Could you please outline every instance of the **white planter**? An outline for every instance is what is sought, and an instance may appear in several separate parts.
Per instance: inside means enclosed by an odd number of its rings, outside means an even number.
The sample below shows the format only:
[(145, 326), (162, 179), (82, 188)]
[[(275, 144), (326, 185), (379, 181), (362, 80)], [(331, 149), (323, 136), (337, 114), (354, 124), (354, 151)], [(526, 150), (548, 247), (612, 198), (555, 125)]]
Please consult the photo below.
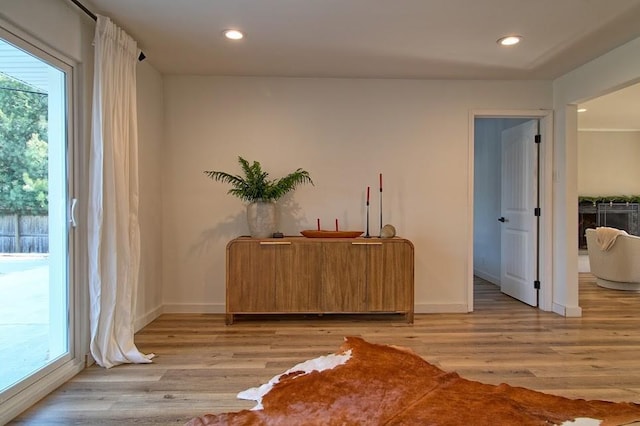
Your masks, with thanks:
[(276, 209), (276, 204), (273, 202), (257, 201), (247, 205), (247, 219), (251, 237), (256, 238), (267, 238), (272, 236), (277, 230)]

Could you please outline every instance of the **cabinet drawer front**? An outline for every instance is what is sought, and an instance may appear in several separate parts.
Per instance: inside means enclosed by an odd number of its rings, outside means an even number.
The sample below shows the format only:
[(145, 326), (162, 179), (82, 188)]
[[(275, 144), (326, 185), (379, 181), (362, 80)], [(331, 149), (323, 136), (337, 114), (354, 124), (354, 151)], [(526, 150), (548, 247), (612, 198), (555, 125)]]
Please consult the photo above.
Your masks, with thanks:
[(379, 250), (369, 250), (369, 273), (367, 283), (367, 308), (373, 312), (407, 312), (413, 310), (413, 254), (412, 247), (407, 244), (388, 244)]
[(287, 259), (278, 262), (278, 271), (276, 281), (276, 306), (277, 312), (290, 313), (316, 313), (321, 312), (320, 305), (321, 267), (322, 247), (317, 244), (310, 244), (298, 243), (291, 246), (290, 255)]
[(366, 312), (366, 297), (365, 292), (367, 269), (367, 246), (359, 246), (348, 243), (337, 242), (323, 244), (322, 273), (322, 307), (325, 312)]
[(282, 248), (286, 250), (290, 247), (285, 247), (246, 243), (231, 246), (228, 251), (227, 274), (227, 295), (228, 311), (253, 313), (266, 312), (274, 312), (276, 308), (275, 297), (275, 283), (277, 271), (276, 258), (282, 258)]

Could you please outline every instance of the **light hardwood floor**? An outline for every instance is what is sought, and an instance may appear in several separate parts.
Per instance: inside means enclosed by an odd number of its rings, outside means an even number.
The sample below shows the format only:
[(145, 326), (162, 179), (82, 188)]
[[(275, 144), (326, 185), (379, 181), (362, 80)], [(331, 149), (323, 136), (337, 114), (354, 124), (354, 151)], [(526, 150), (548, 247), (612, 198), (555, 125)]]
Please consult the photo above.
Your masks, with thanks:
[(252, 402), (236, 400), (236, 392), (261, 384), (299, 362), (336, 351), (345, 335), (361, 336), (371, 342), (409, 346), (428, 361), (448, 371), (456, 371), (464, 377), (496, 385), (502, 382), (569, 397), (640, 402), (640, 293), (623, 292), (596, 287), (590, 274), (580, 274), (580, 303), (583, 308), (583, 318), (565, 318), (528, 307), (500, 293), (495, 286), (479, 280), (476, 285), (475, 312), (470, 314), (417, 314), (413, 325), (405, 324), (402, 320), (354, 317), (333, 317), (275, 320), (241, 321), (231, 326), (225, 326), (223, 315), (162, 315), (136, 335), (136, 343), (142, 352), (158, 354), (153, 364), (120, 366), (107, 370), (95, 366), (87, 369), (19, 417), (12, 424), (45, 425), (65, 424), (100, 425), (157, 425), (182, 424), (196, 415), (251, 408)]

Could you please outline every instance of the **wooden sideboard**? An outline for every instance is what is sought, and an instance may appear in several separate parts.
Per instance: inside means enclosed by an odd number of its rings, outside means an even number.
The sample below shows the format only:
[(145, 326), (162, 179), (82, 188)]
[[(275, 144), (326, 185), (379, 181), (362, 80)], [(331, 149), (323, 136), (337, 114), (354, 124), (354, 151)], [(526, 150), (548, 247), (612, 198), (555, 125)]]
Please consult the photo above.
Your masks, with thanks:
[(275, 314), (388, 313), (403, 314), (408, 322), (413, 322), (414, 304), (414, 249), (411, 241), (400, 238), (319, 238), (289, 237), (274, 239), (259, 239), (240, 237), (229, 242), (226, 251), (226, 323), (232, 324), (235, 316), (245, 314)]

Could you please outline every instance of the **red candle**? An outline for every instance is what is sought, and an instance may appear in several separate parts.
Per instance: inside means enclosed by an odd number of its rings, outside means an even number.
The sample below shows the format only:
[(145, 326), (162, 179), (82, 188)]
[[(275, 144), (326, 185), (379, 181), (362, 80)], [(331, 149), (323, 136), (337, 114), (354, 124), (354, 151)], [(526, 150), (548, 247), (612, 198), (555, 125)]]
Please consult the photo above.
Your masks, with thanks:
[(382, 173), (380, 173), (379, 176), (379, 180), (380, 192), (382, 192)]
[(337, 233), (338, 230), (338, 220), (336, 217), (335, 222), (335, 229)]
[(367, 200), (366, 198), (367, 203), (369, 203), (370, 195), (370, 188), (368, 185), (367, 190)]
[(318, 217), (317, 222), (317, 230), (320, 231), (320, 220)]

